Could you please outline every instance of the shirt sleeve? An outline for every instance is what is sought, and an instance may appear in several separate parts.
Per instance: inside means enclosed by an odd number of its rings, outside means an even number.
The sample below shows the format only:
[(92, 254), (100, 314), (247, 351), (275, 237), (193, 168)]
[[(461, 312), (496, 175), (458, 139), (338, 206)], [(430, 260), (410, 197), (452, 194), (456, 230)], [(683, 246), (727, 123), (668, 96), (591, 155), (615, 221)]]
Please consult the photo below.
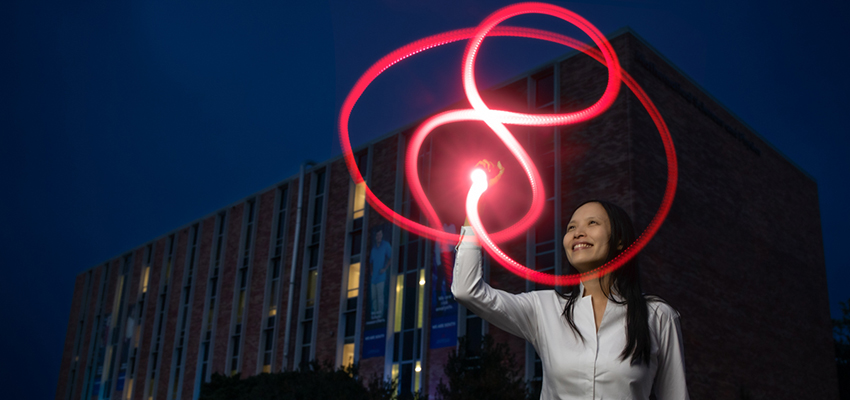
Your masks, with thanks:
[(451, 290), (457, 301), (485, 320), (510, 333), (523, 338), (535, 344), (537, 331), (535, 299), (531, 293), (512, 294), (501, 290), (495, 289), (482, 280), (482, 268), (481, 249), (471, 227), (465, 225), (461, 230), (461, 240), (456, 248), (457, 252), (453, 274)]
[(656, 312), (659, 324), (658, 351), (658, 366), (654, 386), (654, 390), (658, 400), (676, 400), (689, 399), (685, 377), (684, 353), (683, 344), (678, 312), (665, 303), (659, 303)]

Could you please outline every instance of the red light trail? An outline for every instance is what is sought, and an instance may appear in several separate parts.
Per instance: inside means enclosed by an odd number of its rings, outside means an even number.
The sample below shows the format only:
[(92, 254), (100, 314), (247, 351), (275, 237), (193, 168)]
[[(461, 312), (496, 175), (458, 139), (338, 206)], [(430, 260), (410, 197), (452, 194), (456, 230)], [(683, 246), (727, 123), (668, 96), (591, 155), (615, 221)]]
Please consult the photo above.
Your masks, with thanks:
[[(481, 121), (487, 124), (518, 160), (531, 186), (531, 207), (519, 221), (500, 231), (490, 234), (483, 228), (478, 212), (478, 200), (487, 188), (486, 176), (479, 170), (473, 173), (473, 183), (466, 201), (467, 215), (484, 248), (501, 264), (516, 274), (532, 281), (552, 286), (571, 285), (606, 274), (620, 267), (639, 252), (657, 232), (668, 213), (674, 197), (678, 175), (675, 151), (669, 131), (659, 112), (643, 90), (621, 66), (610, 44), (594, 26), (580, 16), (566, 9), (545, 3), (518, 3), (495, 11), (476, 27), (451, 31), (424, 38), (397, 49), (373, 64), (358, 80), (343, 102), (339, 119), (340, 142), (347, 167), (355, 183), (364, 185), (367, 201), (382, 216), (404, 229), (443, 243), (456, 242), (460, 236), (442, 231), (442, 222), (427, 197), (419, 180), (417, 158), (423, 142), (431, 131), (444, 124), (465, 121)], [(665, 191), (656, 214), (634, 243), (608, 263), (588, 273), (556, 276), (532, 270), (514, 261), (498, 248), (497, 244), (518, 236), (530, 229), (542, 213), (545, 201), (540, 184), (540, 175), (530, 158), (505, 125), (540, 126), (561, 126), (589, 120), (606, 111), (617, 97), (621, 81), (633, 92), (650, 115), (662, 139), (667, 159), (668, 175)], [(453, 110), (440, 113), (429, 118), (419, 126), (411, 137), (406, 154), (406, 177), (411, 193), (431, 226), (426, 226), (398, 214), (378, 199), (364, 181), (354, 159), (349, 137), (348, 122), (354, 105), (368, 86), (386, 69), (407, 58), (423, 51), (461, 40), (468, 40), (464, 54), (462, 67), (463, 87), (472, 109)], [(474, 78), (475, 59), (483, 40), (488, 36), (507, 36), (529, 38), (554, 42), (579, 50), (608, 67), (608, 82), (604, 93), (598, 101), (584, 110), (563, 114), (539, 115), (489, 109), (479, 95)], [(523, 14), (543, 14), (553, 16), (573, 24), (587, 34), (598, 48), (591, 47), (575, 39), (552, 32), (520, 27), (498, 26), (502, 21)]]

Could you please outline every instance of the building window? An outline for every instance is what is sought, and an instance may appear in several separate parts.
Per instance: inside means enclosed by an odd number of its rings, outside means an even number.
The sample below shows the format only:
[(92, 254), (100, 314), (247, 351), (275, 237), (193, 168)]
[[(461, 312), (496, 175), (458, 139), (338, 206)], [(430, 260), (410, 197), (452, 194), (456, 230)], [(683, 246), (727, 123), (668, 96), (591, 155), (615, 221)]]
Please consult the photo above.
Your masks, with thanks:
[(167, 250), (164, 256), (163, 269), (164, 269), (158, 298), (156, 324), (154, 328), (155, 334), (150, 356), (151, 368), (149, 376), (147, 380), (148, 384), (146, 390), (148, 400), (153, 400), (155, 396), (156, 383), (158, 375), (162, 338), (166, 320), (168, 300), (168, 289), (171, 267), (173, 260), (175, 244), (175, 234), (170, 234), (167, 240), (166, 246)]
[(200, 382), (206, 382), (209, 378), (208, 373), (211, 354), (211, 350), (214, 326), (216, 319), (216, 301), (219, 288), (219, 272), (222, 259), (222, 253), (224, 250), (224, 241), (226, 229), (226, 210), (217, 214), (214, 240), (207, 289), (205, 314), (202, 319), (203, 329), (201, 346), (199, 354), (200, 359), (199, 378)]
[[(347, 237), (348, 251), (347, 273), (343, 274), (343, 287), (345, 291), (340, 309), (341, 313), (340, 324), (341, 332), (339, 345), (343, 346), (340, 363), (344, 367), (351, 366), (355, 360), (355, 344), (358, 340), (358, 309), (360, 289), (361, 257), (364, 244), (363, 236), (365, 213), (365, 181), (360, 184), (353, 184), (350, 199), (350, 216), (348, 224), (349, 230)], [(357, 156), (357, 163), (360, 171), (367, 171), (368, 151)]]
[(248, 285), (252, 251), (252, 239), (254, 231), (256, 207), (256, 199), (251, 199), (246, 202), (245, 211), (245, 224), (243, 236), (244, 238), (243, 242), (239, 269), (237, 273), (236, 307), (231, 338), (230, 374), (235, 376), (239, 371), (239, 367), (241, 338), (245, 316), (245, 307), (248, 294)]
[[(395, 307), (394, 311), (392, 369), (394, 378), (399, 380), (399, 398), (410, 398), (411, 394), (421, 390), (422, 351), (424, 310), (424, 297), (428, 275), (424, 269), (427, 246), (424, 239), (410, 232), (402, 230), (396, 269)], [(405, 217), (418, 222), (423, 219), (417, 206), (412, 200), (406, 183), (404, 187), (402, 209)]]
[[(128, 254), (123, 257), (123, 266), (115, 286), (112, 311), (107, 320), (107, 326), (106, 345), (101, 378), (101, 399), (111, 398), (112, 392), (117, 389), (112, 387), (116, 382), (116, 375), (120, 378), (118, 387), (123, 391), (123, 380), (126, 369), (126, 351), (122, 352), (121, 339), (123, 339), (122, 332), (124, 317), (124, 310), (125, 296), (130, 274), (132, 262), (132, 254)], [(121, 360), (117, 357), (122, 354)]]
[(347, 288), (347, 299), (357, 298), (359, 295), (359, 288), (360, 272), (361, 268), (359, 262), (349, 265)]
[(153, 244), (148, 244), (145, 250), (143, 268), (142, 268), (139, 292), (136, 302), (136, 307), (138, 311), (136, 312), (131, 344), (133, 350), (130, 352), (128, 366), (129, 368), (127, 389), (125, 391), (125, 399), (132, 398), (138, 349), (141, 337), (141, 328), (144, 321), (145, 313), (145, 306), (147, 297), (151, 265), (152, 265), (154, 248)]
[(197, 263), (198, 244), (200, 225), (196, 223), (190, 228), (189, 237), (189, 250), (187, 253), (186, 266), (183, 281), (180, 310), (178, 316), (180, 323), (175, 341), (174, 360), (174, 366), (171, 377), (172, 381), (170, 397), (173, 399), (179, 398), (179, 391), (181, 387), (184, 355), (184, 349), (187, 342), (187, 327), (191, 312), (191, 300), (193, 292), (193, 277), (196, 261)]
[(90, 269), (86, 274), (85, 281), (84, 298), (80, 305), (78, 325), (75, 334), (76, 336), (70, 373), (67, 388), (67, 397), (69, 400), (73, 398), (76, 386), (77, 369), (79, 364), (80, 352), (81, 347), (85, 333), (85, 323), (87, 316), (88, 305), (91, 298), (93, 273)]
[(343, 323), (343, 349), (342, 366), (349, 366), (353, 364), (354, 360), (354, 348), (357, 335), (358, 307), (360, 272), (360, 262), (349, 265), (347, 288), (347, 295), (344, 302)]
[[(146, 294), (148, 289), (149, 278), (150, 274), (150, 266), (151, 265), (147, 264), (144, 269), (143, 273), (142, 282), (141, 292), (142, 294)], [(150, 252), (150, 245), (147, 247), (149, 247), (148, 251)]]
[(539, 110), (554, 105), (555, 101), (555, 95), (556, 91), (555, 84), (555, 77), (554, 70), (547, 70), (532, 78), (534, 83), (534, 107)]
[(100, 281), (99, 297), (95, 315), (93, 328), (95, 340), (89, 356), (90, 363), (86, 371), (87, 378), (83, 390), (83, 398), (89, 398), (99, 395), (103, 361), (103, 349), (104, 344), (101, 339), (103, 335), (102, 317), (104, 313), (105, 300), (110, 269), (108, 263), (103, 266)]
[(286, 221), (288, 198), (288, 186), (283, 186), (278, 189), (278, 203), (274, 220), (274, 247), (269, 263), (267, 295), (266, 299), (266, 321), (263, 332), (263, 347), (262, 373), (272, 373), (273, 358), (275, 342), (275, 331), (279, 300), (281, 267), (282, 269), (284, 235), (286, 231)]
[(364, 213), (365, 205), (365, 188), (366, 184), (364, 182), (359, 184), (355, 185), (355, 191), (353, 201), (352, 210), (353, 208), (352, 218), (355, 220), (362, 218)]
[(312, 215), (310, 219), (310, 231), (307, 242), (306, 263), (303, 270), (304, 272), (303, 309), (299, 332), (301, 340), (298, 349), (300, 353), (299, 365), (303, 367), (312, 359), (314, 336), (314, 323), (318, 290), (321, 253), (321, 247), (322, 226), (324, 210), (326, 185), (326, 172), (323, 168), (312, 175), (314, 181), (311, 211)]

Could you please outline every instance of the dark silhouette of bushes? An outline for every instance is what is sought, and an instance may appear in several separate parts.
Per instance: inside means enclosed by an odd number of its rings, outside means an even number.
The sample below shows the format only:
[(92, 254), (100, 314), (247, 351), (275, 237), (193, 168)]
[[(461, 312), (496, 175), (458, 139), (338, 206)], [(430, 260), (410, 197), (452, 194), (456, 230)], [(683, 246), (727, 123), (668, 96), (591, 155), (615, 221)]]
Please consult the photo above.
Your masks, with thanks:
[(326, 399), (355, 400), (391, 400), (396, 392), (396, 383), (373, 377), (366, 382), (359, 376), (357, 366), (335, 369), (329, 364), (320, 364), (314, 361), (300, 369), (269, 374), (265, 373), (241, 379), (238, 374), (230, 377), (215, 373), (209, 382), (202, 385), (199, 400), (303, 400)]
[(448, 386), (441, 380), (437, 390), (437, 398), (444, 400), (507, 400), (530, 399), (533, 395), (528, 389), (528, 385), (522, 378), (524, 374), (521, 368), (511, 354), (506, 343), (496, 343), (491, 336), (485, 335), (479, 346), (470, 346), (470, 342), (465, 338), (461, 338), (457, 351), (452, 352), (444, 368), (444, 372), (448, 380)]

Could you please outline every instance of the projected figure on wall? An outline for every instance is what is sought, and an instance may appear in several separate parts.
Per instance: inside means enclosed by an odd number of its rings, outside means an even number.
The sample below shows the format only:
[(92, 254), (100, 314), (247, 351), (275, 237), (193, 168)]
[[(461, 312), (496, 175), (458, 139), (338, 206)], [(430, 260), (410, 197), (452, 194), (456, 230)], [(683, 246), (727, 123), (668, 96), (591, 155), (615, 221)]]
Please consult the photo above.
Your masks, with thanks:
[(387, 274), (391, 262), (392, 252), (392, 247), (388, 242), (383, 240), (383, 231), (378, 229), (374, 235), (373, 246), (371, 249), (369, 259), (371, 270), (371, 320), (377, 320), (382, 319), (385, 308), (386, 300), (386, 294)]

